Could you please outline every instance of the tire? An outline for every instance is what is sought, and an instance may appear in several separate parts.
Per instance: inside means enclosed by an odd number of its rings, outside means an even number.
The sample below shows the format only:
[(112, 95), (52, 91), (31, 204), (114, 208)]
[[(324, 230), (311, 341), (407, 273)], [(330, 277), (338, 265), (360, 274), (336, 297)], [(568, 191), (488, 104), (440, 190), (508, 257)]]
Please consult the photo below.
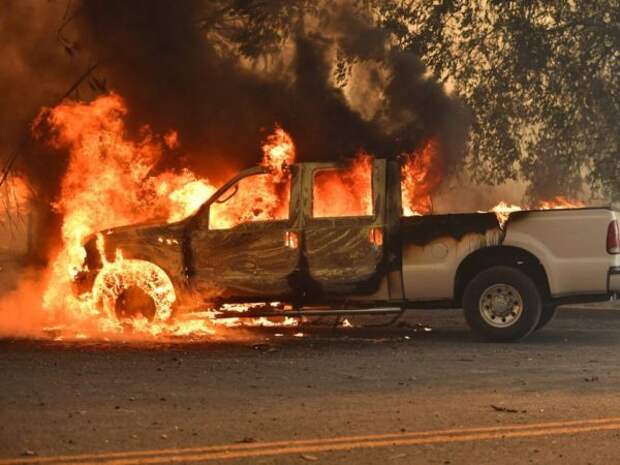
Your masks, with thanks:
[(495, 342), (512, 342), (521, 340), (535, 330), (541, 318), (542, 304), (540, 293), (534, 281), (527, 275), (519, 269), (505, 266), (494, 266), (481, 272), (471, 280), (465, 289), (463, 300), (465, 319), (473, 332), (487, 340)]
[(152, 297), (140, 287), (134, 286), (129, 286), (121, 291), (116, 300), (115, 305), (115, 314), (119, 320), (131, 319), (141, 317), (145, 318), (150, 322), (154, 321), (157, 311), (157, 307)]
[(124, 259), (109, 264), (99, 272), (94, 281), (93, 288), (93, 299), (104, 315), (113, 320), (131, 320), (136, 317), (141, 316), (154, 323), (164, 323), (171, 317), (173, 304), (176, 300), (176, 294), (174, 286), (166, 272), (154, 263), (135, 259)]
[(549, 322), (553, 320), (556, 314), (557, 306), (553, 304), (546, 304), (542, 306), (541, 316), (538, 324), (535, 330), (539, 330), (546, 326)]

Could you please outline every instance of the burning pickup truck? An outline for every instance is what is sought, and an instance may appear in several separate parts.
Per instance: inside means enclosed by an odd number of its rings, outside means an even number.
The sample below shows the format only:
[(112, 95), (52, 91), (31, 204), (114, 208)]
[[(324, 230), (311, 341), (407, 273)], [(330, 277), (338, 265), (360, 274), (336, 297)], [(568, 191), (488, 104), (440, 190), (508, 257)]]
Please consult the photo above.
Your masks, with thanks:
[[(143, 224), (106, 230), (86, 241), (86, 271), (78, 275), (81, 289), (94, 289), (118, 313), (139, 312), (161, 321), (174, 317), (175, 308), (185, 306), (216, 308), (225, 303), (280, 302), (288, 304), (282, 311), (266, 310), (251, 315), (342, 315), (362, 313), (399, 313), (410, 308), (464, 308), (465, 317), (473, 332), (492, 341), (517, 341), (552, 320), (557, 304), (606, 298), (620, 291), (620, 231), (617, 212), (607, 208), (591, 208), (513, 212), (505, 221), (494, 213), (403, 216), (400, 163), (396, 160), (367, 159), (368, 175), (353, 179), (347, 169), (335, 163), (298, 163), (288, 166), (287, 179), (280, 184), (278, 205), (272, 205), (255, 190), (262, 177), (272, 176), (267, 168), (257, 167), (241, 172), (215, 192), (196, 213), (179, 222), (167, 224)], [(342, 194), (351, 182), (368, 184), (349, 204), (342, 206)], [(124, 267), (124, 279), (120, 282), (111, 263)], [(268, 218), (260, 213), (270, 207), (273, 214)], [(254, 202), (238, 202), (254, 195)], [(250, 205), (239, 212), (239, 205)]]

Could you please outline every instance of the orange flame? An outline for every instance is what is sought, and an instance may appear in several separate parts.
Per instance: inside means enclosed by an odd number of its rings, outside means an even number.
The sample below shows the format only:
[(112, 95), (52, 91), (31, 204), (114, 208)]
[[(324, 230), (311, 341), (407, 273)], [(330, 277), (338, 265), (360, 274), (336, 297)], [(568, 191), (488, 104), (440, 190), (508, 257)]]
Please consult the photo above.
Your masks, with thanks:
[(439, 153), (439, 144), (437, 139), (431, 138), (426, 142), (422, 148), (406, 155), (401, 170), (401, 195), (403, 212), (404, 216), (428, 215), (432, 213), (432, 195), (439, 186), (444, 176), (444, 165)]
[[(194, 174), (187, 170), (183, 170), (180, 174), (172, 173), (164, 174), (159, 176), (160, 180), (157, 189), (159, 195), (165, 195), (169, 192), (167, 196), (169, 203), (169, 213), (167, 218), (169, 222), (179, 221), (195, 213), (204, 202), (210, 198), (212, 194), (216, 191), (216, 187), (212, 185), (205, 179), (198, 179)], [(165, 179), (167, 177), (172, 179)]]
[[(176, 150), (180, 145), (178, 133), (172, 130), (161, 137), (152, 133), (148, 126), (143, 127), (137, 141), (127, 137), (124, 121), (127, 109), (119, 95), (111, 94), (87, 103), (67, 101), (40, 114), (39, 123), (44, 122), (51, 130), (51, 145), (69, 150), (68, 168), (61, 184), (60, 195), (54, 206), (63, 216), (61, 249), (53, 258), (49, 272), (50, 277), (43, 299), (43, 307), (60, 318), (59, 322), (76, 327), (80, 337), (124, 333), (128, 325), (116, 318), (114, 304), (123, 291), (132, 286), (142, 289), (155, 302), (155, 316), (151, 321), (143, 317), (133, 319), (130, 326), (132, 332), (151, 336), (172, 335), (180, 336), (214, 334), (213, 323), (207, 318), (193, 318), (187, 314), (170, 319), (171, 309), (177, 297), (169, 277), (153, 263), (125, 258), (119, 249), (113, 261), (105, 260), (91, 292), (75, 297), (72, 292), (72, 282), (77, 273), (84, 270), (85, 252), (81, 244), (87, 236), (103, 229), (157, 219), (171, 222), (180, 220), (194, 213), (216, 190), (216, 186), (187, 170), (152, 173), (166, 152), (165, 147)], [(229, 228), (246, 221), (288, 218), (291, 179), (288, 167), (295, 162), (295, 146), (290, 136), (277, 125), (262, 145), (263, 157), (261, 163), (270, 173), (244, 178), (212, 204), (209, 217), (212, 229)], [(372, 215), (372, 156), (361, 152), (346, 168), (319, 170), (314, 177), (314, 217), (353, 216)], [(441, 183), (444, 169), (437, 139), (429, 139), (422, 148), (407, 155), (401, 169), (402, 204), (405, 217), (432, 213), (432, 195)], [(582, 204), (559, 197), (540, 204), (540, 208), (571, 208)], [(521, 207), (502, 203), (494, 208), (502, 226), (511, 212)], [(100, 235), (97, 246), (102, 250), (104, 238)], [(259, 319), (258, 323), (271, 324), (270, 320)], [(291, 325), (288, 319), (277, 324)]]
[[(61, 194), (54, 206), (63, 216), (62, 233), (63, 247), (51, 262), (51, 275), (43, 300), (43, 307), (67, 324), (77, 325), (83, 336), (89, 327), (90, 333), (121, 333), (126, 329), (115, 316), (113, 304), (123, 290), (133, 286), (139, 287), (154, 300), (157, 315), (151, 322), (139, 317), (132, 321), (131, 331), (150, 335), (171, 334), (213, 334), (212, 323), (208, 320), (167, 320), (176, 297), (168, 275), (152, 263), (124, 258), (121, 251), (117, 250), (115, 261), (105, 261), (95, 281), (92, 291), (76, 297), (72, 292), (72, 281), (78, 272), (83, 270), (85, 254), (82, 243), (87, 236), (102, 229), (156, 219), (176, 221), (191, 215), (215, 192), (216, 187), (187, 170), (178, 172), (168, 171), (155, 175), (151, 172), (164, 153), (163, 147), (175, 148), (179, 146), (178, 134), (173, 130), (161, 138), (153, 134), (147, 126), (143, 127), (139, 141), (132, 141), (127, 137), (123, 118), (128, 111), (119, 95), (111, 94), (88, 103), (66, 102), (41, 113), (38, 123), (45, 122), (52, 131), (51, 145), (69, 150), (69, 165), (61, 183)], [(219, 212), (216, 206), (212, 209), (213, 227), (228, 227), (246, 220), (282, 218), (288, 215), (288, 204), (282, 200), (289, 197), (290, 179), (286, 167), (294, 162), (295, 150), (291, 139), (285, 131), (277, 127), (274, 134), (268, 137), (264, 145), (264, 164), (272, 168), (274, 174), (250, 177), (240, 181), (248, 183)], [(103, 237), (99, 237), (97, 246), (103, 249)]]
[[(533, 209), (541, 210), (558, 209), (568, 209), (581, 208), (585, 206), (584, 202), (577, 200), (570, 200), (562, 196), (558, 196), (549, 200), (541, 200), (533, 206)], [(497, 216), (500, 227), (503, 228), (511, 213), (523, 210), (522, 206), (511, 204), (501, 201), (489, 210), (490, 212), (494, 212)]]
[(274, 176), (275, 182), (282, 182), (287, 176), (288, 166), (294, 163), (296, 154), (294, 144), (290, 136), (282, 129), (277, 124), (274, 133), (268, 136), (262, 146), (263, 156), (262, 165), (270, 169)]
[(180, 144), (178, 136), (178, 132), (173, 130), (166, 133), (163, 138), (165, 145), (170, 149), (174, 149), (178, 148)]
[(372, 157), (365, 153), (359, 153), (347, 168), (337, 170), (333, 169), (321, 170), (315, 174), (313, 186), (313, 217), (361, 216), (373, 215), (372, 192)]
[(503, 228), (511, 213), (517, 211), (521, 211), (522, 209), (519, 205), (509, 204), (503, 201), (501, 201), (496, 205), (488, 211), (493, 212), (496, 214), (500, 227)]
[(237, 185), (223, 194), (222, 198), (227, 200), (221, 203), (216, 202), (211, 205), (210, 218), (210, 229), (228, 229), (244, 222), (279, 219), (287, 219), (289, 214), (290, 174), (288, 167), (295, 162), (295, 146), (290, 136), (280, 127), (276, 126), (274, 133), (268, 136), (262, 147), (263, 153), (262, 166), (269, 168), (270, 174), (253, 176), (242, 179)]
[(216, 202), (211, 205), (209, 228), (214, 229), (228, 229), (245, 222), (252, 221), (259, 221), (288, 218), (289, 210), (290, 177), (286, 176), (281, 182), (274, 182), (274, 176), (266, 174), (244, 178), (235, 186), (221, 196), (227, 201), (220, 203)]
[(581, 208), (585, 207), (585, 203), (581, 201), (577, 200), (570, 200), (563, 196), (556, 196), (555, 198), (548, 200), (541, 200), (538, 205), (538, 208), (543, 210), (552, 209), (566, 209)]

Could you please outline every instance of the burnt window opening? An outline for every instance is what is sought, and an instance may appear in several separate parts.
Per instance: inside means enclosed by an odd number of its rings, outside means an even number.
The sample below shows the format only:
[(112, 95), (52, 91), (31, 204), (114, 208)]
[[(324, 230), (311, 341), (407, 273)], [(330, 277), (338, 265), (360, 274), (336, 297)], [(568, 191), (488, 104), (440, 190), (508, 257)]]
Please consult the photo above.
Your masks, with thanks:
[(289, 216), (291, 181), (290, 176), (278, 182), (271, 174), (256, 174), (242, 179), (218, 197), (210, 206), (209, 219), (209, 230), (216, 230), (230, 229), (241, 224), (245, 223), (280, 220), (287, 220)]
[(313, 218), (346, 217), (366, 217), (373, 216), (372, 173), (372, 158), (365, 156), (360, 156), (349, 167), (320, 169), (315, 172), (313, 177), (312, 202), (312, 214)]

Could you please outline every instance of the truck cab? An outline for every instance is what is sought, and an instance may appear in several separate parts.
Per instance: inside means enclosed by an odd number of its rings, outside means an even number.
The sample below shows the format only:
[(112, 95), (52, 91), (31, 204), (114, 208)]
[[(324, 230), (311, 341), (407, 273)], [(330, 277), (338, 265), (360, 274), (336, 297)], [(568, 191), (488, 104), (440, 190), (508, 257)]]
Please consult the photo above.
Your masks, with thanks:
[[(244, 171), (223, 186), (204, 204), (187, 226), (188, 260), (191, 285), (204, 295), (220, 302), (294, 299), (297, 303), (314, 303), (333, 302), (357, 296), (370, 296), (376, 293), (385, 271), (387, 242), (386, 187), (387, 164), (385, 160), (368, 160), (372, 167), (352, 181), (346, 169), (334, 163), (303, 163), (290, 166), (290, 177), (282, 188), (283, 194), (273, 199), (285, 206), (274, 219), (242, 214), (236, 215), (237, 221), (222, 223), (221, 209), (236, 209), (245, 194), (245, 190), (254, 188), (257, 182), (245, 183), (250, 177), (270, 175), (260, 168)], [(351, 182), (357, 182), (354, 190)]]

